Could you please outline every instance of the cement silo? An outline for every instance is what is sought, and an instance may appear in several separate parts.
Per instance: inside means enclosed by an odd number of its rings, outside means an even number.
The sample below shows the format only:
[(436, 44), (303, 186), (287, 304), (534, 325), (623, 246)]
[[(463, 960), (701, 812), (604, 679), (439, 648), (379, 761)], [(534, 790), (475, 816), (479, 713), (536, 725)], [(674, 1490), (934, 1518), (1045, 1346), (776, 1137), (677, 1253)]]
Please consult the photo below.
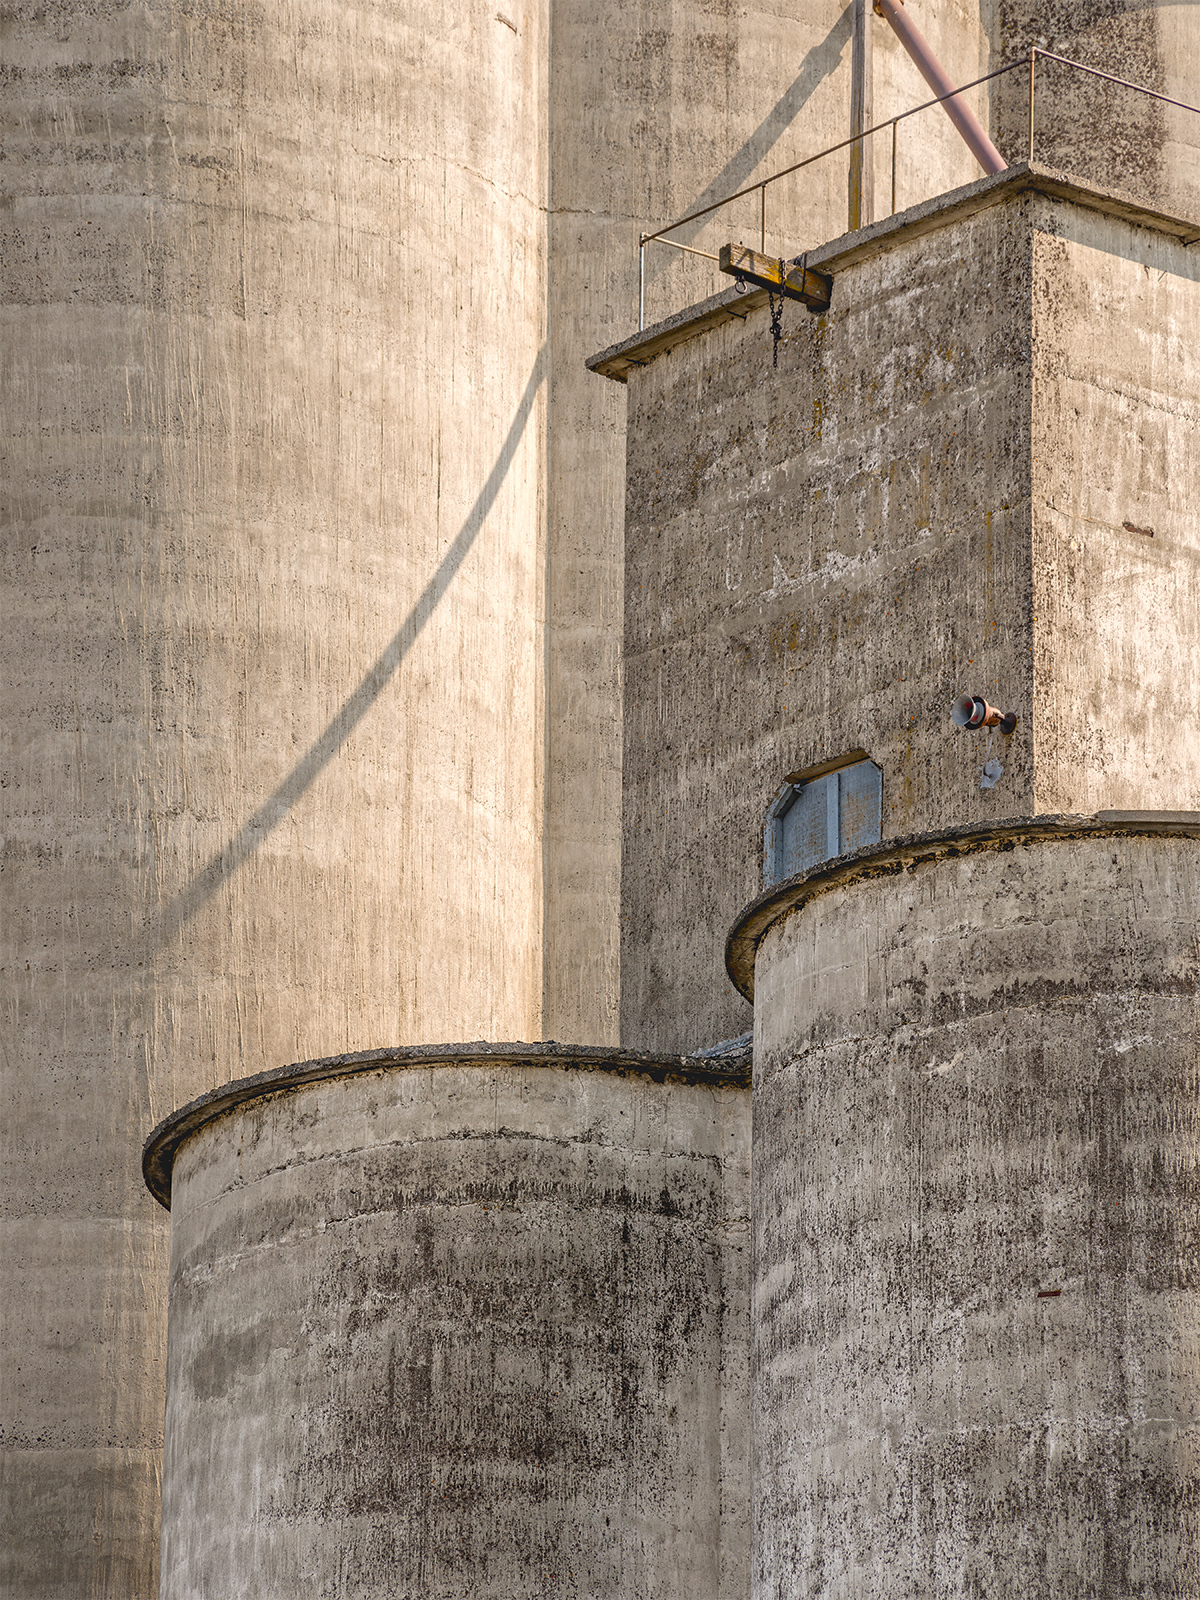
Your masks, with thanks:
[[(990, 177), (810, 253), (807, 271), (827, 280), (828, 308), (815, 315), (734, 289), (593, 358), (593, 369), (628, 385), (624, 1018), (631, 1043), (743, 1026), (754, 1001), (752, 1389), (754, 1596), (1189, 1595), (1196, 1592), (1200, 1313), (1194, 1264), (1197, 1052), (1200, 1047), (1200, 744), (1189, 708), (1196, 699), (1199, 526), (1191, 493), (1200, 449), (1197, 227), (1179, 216), (1035, 165)], [(788, 798), (825, 845), (797, 875), (761, 890)], [(739, 896), (748, 903), (729, 941), (732, 1004), (705, 969), (718, 915)], [(965, 732), (952, 713), (965, 690), (991, 704), (990, 726)], [(875, 840), (843, 845), (846, 794), (875, 825)]]
[[(8, 1276), (4, 1582), (17, 1594), (149, 1593), (154, 1581), (166, 1239), (135, 1178), (144, 1127), (203, 1088), (290, 1059), (403, 1037), (616, 1037), (622, 396), (578, 370), (578, 357), (633, 323), (638, 233), (845, 132), (850, 22), (839, 4), (611, 8), (497, 9), (193, 8), (189, 3), (92, 9), (71, 1), (47, 10), (18, 5), (5, 20), (3, 228), (7, 677), (4, 1022), (13, 1085), (2, 1203)], [(733, 1008), (713, 984), (715, 914), (707, 904), (684, 962), (702, 976), (702, 1005), (658, 1013), (671, 1048), (708, 1043)], [(845, 171), (837, 161), (772, 223), (773, 246), (813, 244), (842, 228)], [(981, 20), (969, 3), (921, 20), (957, 77), (987, 64)], [(923, 93), (892, 44), (877, 59), (881, 115)], [(927, 193), (971, 174), (944, 123), (923, 158)], [(712, 484), (698, 451), (686, 475)]]
[[(182, 3), (91, 8), (15, 8), (6, 19), (2, 173), (6, 678), (4, 1024), (13, 1085), (3, 1197), (12, 1379), (5, 1423), (4, 1581), (17, 1594), (150, 1593), (154, 1580), (166, 1238), (136, 1181), (136, 1150), (146, 1126), (202, 1089), (286, 1060), (401, 1038), (527, 1035), (615, 1038), (619, 773), (620, 489), (623, 407), (577, 364), (635, 315), (637, 232), (843, 131), (850, 30), (839, 5), (749, 8), (557, 9), (552, 46), (545, 9), (292, 6), (219, 12)], [(813, 238), (840, 226), (842, 176), (822, 202), (801, 229)]]
[(754, 1595), (866, 1600), (898, 1595), (1165, 1596), (1200, 1590), (1200, 1280), (1196, 1261), (1200, 1020), (1200, 822), (1148, 815), (1138, 821), (1044, 820), (930, 834), (878, 847), (796, 879), (747, 910), (730, 938), (731, 973), (755, 1002), (753, 1353)]
[(749, 1170), (749, 1067), (549, 1046), (468, 1046), (442, 1050), (381, 1051), (267, 1073), (204, 1098), (167, 1119), (146, 1144), (147, 1180), (171, 1210), (171, 1285), (163, 1517), (163, 1592), (176, 1600), (212, 1595), (469, 1596), (742, 1597), (749, 1520), (745, 1383)]
[(167, 1228), (139, 1182), (138, 1151), (147, 1126), (203, 1089), (279, 1062), (395, 1038), (537, 1035), (540, 1020), (544, 302), (544, 16), (535, 6), (465, 22), (461, 8), (195, 6), (15, 7), (5, 18), (3, 241), (5, 792), (4, 1029), (10, 1087), (4, 1187), (6, 1358), (4, 1592), (14, 1596), (151, 1595), (155, 1589)]

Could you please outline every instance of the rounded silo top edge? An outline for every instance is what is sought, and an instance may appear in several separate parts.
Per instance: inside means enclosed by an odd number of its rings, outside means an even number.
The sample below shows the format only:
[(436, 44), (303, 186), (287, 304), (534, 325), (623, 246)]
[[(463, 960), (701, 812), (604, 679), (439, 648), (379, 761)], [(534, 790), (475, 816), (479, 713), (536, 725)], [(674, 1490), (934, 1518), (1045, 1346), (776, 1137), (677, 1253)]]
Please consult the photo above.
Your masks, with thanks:
[(314, 1083), (389, 1069), (476, 1065), (536, 1066), (640, 1076), (660, 1083), (673, 1082), (702, 1086), (749, 1088), (750, 1070), (744, 1053), (726, 1062), (694, 1055), (667, 1055), (601, 1046), (566, 1045), (553, 1041), (526, 1043), (477, 1042), (383, 1048), (289, 1064), (222, 1085), (175, 1109), (152, 1129), (143, 1146), (142, 1167), (146, 1187), (164, 1209), (170, 1210), (172, 1170), (176, 1153), (185, 1140), (218, 1117), (249, 1103)]
[(775, 922), (831, 889), (855, 881), (913, 868), (926, 862), (956, 855), (1048, 840), (1102, 836), (1167, 836), (1200, 838), (1200, 812), (1134, 811), (1112, 810), (1089, 816), (1053, 815), (1012, 818), (890, 838), (827, 861), (772, 886), (749, 903), (737, 916), (726, 939), (725, 964), (730, 980), (742, 996), (753, 1004), (755, 959), (761, 939)]

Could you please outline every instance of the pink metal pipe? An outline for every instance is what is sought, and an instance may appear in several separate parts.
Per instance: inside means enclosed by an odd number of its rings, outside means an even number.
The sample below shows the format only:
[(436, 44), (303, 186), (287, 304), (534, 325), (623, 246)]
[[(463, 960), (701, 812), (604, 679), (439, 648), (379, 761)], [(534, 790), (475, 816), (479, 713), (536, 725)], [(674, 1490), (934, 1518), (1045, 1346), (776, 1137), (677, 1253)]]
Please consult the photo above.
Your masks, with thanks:
[(902, 0), (874, 0), (874, 11), (889, 23), (927, 83), (937, 96), (954, 96), (943, 101), (945, 109), (985, 172), (992, 175), (1007, 169), (1006, 163), (971, 110), (955, 96), (955, 88), (919, 31), (906, 14)]

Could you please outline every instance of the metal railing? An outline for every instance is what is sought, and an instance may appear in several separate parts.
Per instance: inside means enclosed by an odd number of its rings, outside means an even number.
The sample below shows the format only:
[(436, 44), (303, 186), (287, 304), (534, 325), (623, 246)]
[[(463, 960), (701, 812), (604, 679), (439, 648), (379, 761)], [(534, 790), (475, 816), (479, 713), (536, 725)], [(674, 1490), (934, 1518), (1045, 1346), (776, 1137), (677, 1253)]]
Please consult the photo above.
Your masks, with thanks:
[(1152, 89), (1035, 46), (1027, 55), (955, 89), (953, 93), (927, 100), (764, 178), (691, 213), (657, 231), (639, 235), (639, 332), (645, 328), (645, 274), (646, 246), (656, 243), (716, 262), (719, 256), (665, 236), (678, 229), (702, 220), (734, 202), (758, 193), (760, 245), (765, 255), (767, 227), (767, 191), (768, 187), (815, 163), (889, 130), (891, 134), (891, 216), (896, 212), (897, 172), (897, 133), (900, 122), (1014, 71), (1029, 70), (1027, 160), (1033, 163), (1035, 152), (1036, 73), (1038, 59), (1061, 65), (1199, 116), (1200, 108)]

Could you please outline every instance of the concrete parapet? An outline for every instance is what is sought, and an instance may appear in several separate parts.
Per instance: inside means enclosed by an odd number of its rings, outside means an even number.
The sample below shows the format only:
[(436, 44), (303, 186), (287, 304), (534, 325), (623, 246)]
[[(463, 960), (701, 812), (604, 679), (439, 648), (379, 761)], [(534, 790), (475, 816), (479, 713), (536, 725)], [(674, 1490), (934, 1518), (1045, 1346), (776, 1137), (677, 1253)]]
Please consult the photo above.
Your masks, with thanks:
[(748, 1523), (746, 1410), (749, 1098), (746, 1067), (562, 1047), (477, 1045), (377, 1052), (285, 1069), (209, 1095), (165, 1121), (146, 1144), (147, 1181), (172, 1212), (167, 1414), (163, 1502), (163, 1582), (172, 1600), (235, 1593), (456, 1596), (743, 1596)]

